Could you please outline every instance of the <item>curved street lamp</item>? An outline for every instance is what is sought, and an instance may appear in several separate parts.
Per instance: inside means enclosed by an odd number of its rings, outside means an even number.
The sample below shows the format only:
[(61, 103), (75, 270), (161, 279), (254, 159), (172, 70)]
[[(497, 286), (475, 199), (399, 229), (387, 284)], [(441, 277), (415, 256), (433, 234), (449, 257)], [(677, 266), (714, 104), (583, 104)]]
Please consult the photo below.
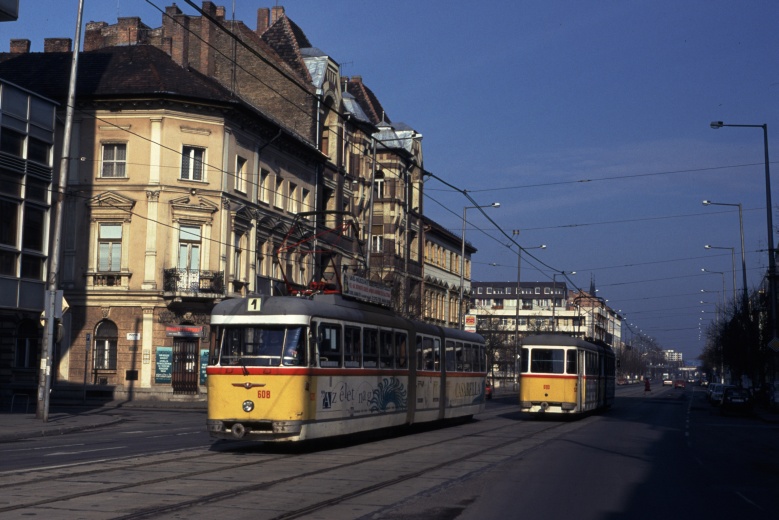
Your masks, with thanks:
[(463, 306), (464, 288), (465, 249), (466, 239), (465, 241), (467, 209), (484, 208), (491, 207), (500, 208), (500, 202), (495, 202), (491, 204), (480, 206), (465, 206), (463, 210), (463, 219), (461, 239), (462, 242), (461, 247), (460, 270), (459, 306), (459, 328), (463, 330), (464, 322), (464, 310)]
[(767, 124), (726, 124), (721, 121), (714, 121), (709, 124), (712, 129), (718, 129), (724, 127), (751, 128), (761, 128), (763, 132), (765, 179), (767, 223), (768, 250), (769, 260), (768, 275), (770, 294), (770, 312), (772, 335), (772, 343), (777, 337), (777, 309), (776, 300), (777, 296), (776, 285), (776, 272), (775, 255), (773, 234), (774, 230), (772, 222), (772, 214), (773, 208), (771, 198), (770, 165), (769, 158)]
[(746, 273), (745, 260), (744, 238), (743, 217), (743, 209), (741, 203), (720, 203), (707, 200), (703, 200), (702, 203), (707, 206), (709, 205), (730, 206), (738, 207), (739, 213), (740, 238), (741, 246), (741, 258), (743, 293), (743, 304), (745, 311), (748, 307), (748, 293)]

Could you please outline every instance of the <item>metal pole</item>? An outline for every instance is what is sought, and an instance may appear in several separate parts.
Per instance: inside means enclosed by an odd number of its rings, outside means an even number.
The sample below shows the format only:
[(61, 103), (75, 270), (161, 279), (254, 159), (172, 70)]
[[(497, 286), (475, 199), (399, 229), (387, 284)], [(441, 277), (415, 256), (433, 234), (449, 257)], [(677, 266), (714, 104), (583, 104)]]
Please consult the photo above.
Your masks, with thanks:
[(742, 204), (738, 203), (739, 215), (740, 232), (741, 248), (742, 279), (743, 289), (743, 300), (744, 312), (747, 312), (748, 306), (748, 296), (747, 279), (745, 261), (744, 234), (743, 225)]
[(56, 198), (54, 202), (54, 223), (52, 247), (49, 257), (49, 295), (46, 322), (46, 335), (44, 339), (39, 377), (38, 402), (35, 416), (44, 422), (48, 422), (49, 402), (51, 383), (52, 360), (54, 348), (54, 313), (57, 287), (62, 223), (62, 210), (64, 194), (64, 190), (67, 184), (69, 155), (70, 151), (73, 115), (75, 102), (75, 93), (83, 7), (83, 0), (79, 0), (74, 48), (72, 56), (63, 139), (62, 152)]
[(460, 329), (464, 328), (463, 318), (464, 316), (463, 302), (464, 288), (464, 277), (465, 255), (465, 243), (466, 221), (466, 216), (468, 207), (467, 206), (463, 208), (463, 220), (461, 238), (461, 247), (460, 270), (460, 285), (459, 290), (458, 313), (458, 324)]
[[(522, 249), (518, 244), (517, 259), (517, 277), (516, 298), (515, 321), (514, 352), (514, 381), (515, 385), (514, 390), (517, 390), (518, 375), (519, 373), (517, 369), (517, 362), (519, 350), (519, 340), (518, 336), (520, 307), (521, 303), (521, 286), (520, 282), (521, 264), (521, 255)], [(514, 236), (518, 236), (520, 232), (519, 230), (513, 230), (512, 235)]]

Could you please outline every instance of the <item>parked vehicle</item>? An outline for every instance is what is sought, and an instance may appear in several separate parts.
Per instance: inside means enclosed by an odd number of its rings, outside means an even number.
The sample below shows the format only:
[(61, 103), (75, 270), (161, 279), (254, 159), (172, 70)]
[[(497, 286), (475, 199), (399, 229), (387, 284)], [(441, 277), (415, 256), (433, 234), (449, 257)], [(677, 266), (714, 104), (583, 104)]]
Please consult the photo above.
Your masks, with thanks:
[(720, 409), (722, 414), (731, 413), (749, 413), (752, 409), (754, 403), (751, 393), (745, 388), (731, 386), (724, 389), (721, 401)]
[(769, 385), (768, 390), (768, 402), (769, 406), (773, 409), (779, 409), (779, 381), (774, 381)]
[(722, 401), (723, 396), (725, 389), (733, 388), (733, 385), (718, 384), (716, 385), (712, 385), (712, 388), (710, 396), (710, 400), (713, 405), (718, 406)]

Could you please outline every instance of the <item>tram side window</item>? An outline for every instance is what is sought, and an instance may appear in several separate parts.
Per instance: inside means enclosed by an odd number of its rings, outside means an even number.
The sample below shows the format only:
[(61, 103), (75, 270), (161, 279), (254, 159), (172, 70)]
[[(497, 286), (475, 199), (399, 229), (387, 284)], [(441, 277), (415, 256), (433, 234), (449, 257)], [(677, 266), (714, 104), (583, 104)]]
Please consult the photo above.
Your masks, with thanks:
[(378, 331), (375, 329), (364, 328), (363, 331), (363, 345), (364, 367), (369, 368), (373, 368), (377, 367), (378, 355)]
[(486, 372), (487, 363), (486, 358), (485, 349), (484, 345), (478, 345), (477, 359), (478, 367), (474, 371), (482, 372)]
[(381, 330), (380, 333), (380, 368), (393, 368), (394, 363), (393, 360), (393, 332), (390, 330)]
[(361, 330), (359, 327), (349, 326), (345, 326), (344, 331), (344, 367), (349, 368), (359, 368), (361, 365), (361, 360), (362, 356), (360, 334)]
[(529, 348), (521, 348), (521, 356), (520, 360), (521, 364), (521, 373), (529, 373)]
[(564, 361), (565, 351), (562, 349), (536, 348), (531, 350), (531, 372), (536, 373), (545, 373), (562, 374), (566, 371)]
[(331, 367), (336, 368), (341, 366), (341, 329), (339, 325), (323, 323), (319, 325), (319, 367)]
[(462, 345), (462, 349), (458, 350), (458, 370), (468, 372), (474, 371), (474, 362), (475, 345), (468, 343)]
[(574, 349), (570, 349), (566, 351), (566, 372), (569, 374), (576, 374), (578, 373), (577, 369), (577, 365), (578, 351)]
[(597, 357), (594, 353), (590, 352), (585, 352), (585, 372), (587, 376), (597, 376), (599, 373), (599, 369), (597, 361)]
[(394, 337), (395, 341), (396, 368), (407, 368), (407, 333), (402, 333), (396, 332)]
[(438, 365), (438, 353), (436, 348), (434, 348), (433, 338), (427, 337), (418, 337), (417, 349), (418, 369), (430, 371), (437, 369)]
[(439, 338), (434, 338), (433, 341), (434, 365), (434, 370), (439, 372), (441, 368), (440, 365), (440, 356), (441, 346)]
[(445, 343), (445, 368), (447, 372), (451, 372), (456, 370), (455, 353), (455, 342), (448, 339)]

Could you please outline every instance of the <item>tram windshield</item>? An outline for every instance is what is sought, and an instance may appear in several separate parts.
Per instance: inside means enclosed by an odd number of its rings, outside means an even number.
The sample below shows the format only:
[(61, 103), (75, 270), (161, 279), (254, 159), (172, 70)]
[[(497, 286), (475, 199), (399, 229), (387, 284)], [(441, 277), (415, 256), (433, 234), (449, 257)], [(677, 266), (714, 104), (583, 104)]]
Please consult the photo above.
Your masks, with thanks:
[(306, 365), (305, 327), (260, 326), (256, 327), (225, 328), (223, 332), (219, 364), (223, 366), (227, 365), (248, 366), (295, 366)]

